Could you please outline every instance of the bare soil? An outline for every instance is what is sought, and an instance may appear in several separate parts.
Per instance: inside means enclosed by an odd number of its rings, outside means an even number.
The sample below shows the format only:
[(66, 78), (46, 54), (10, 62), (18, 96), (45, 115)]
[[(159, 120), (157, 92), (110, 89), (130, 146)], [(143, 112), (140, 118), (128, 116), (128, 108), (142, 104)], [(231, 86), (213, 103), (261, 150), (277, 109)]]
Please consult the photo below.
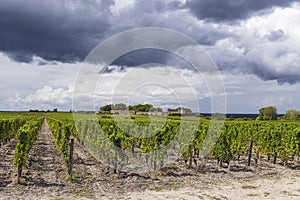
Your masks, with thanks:
[(7, 186), (12, 183), (11, 176), (13, 172), (13, 162), (16, 145), (17, 144), (17, 140), (16, 139), (12, 139), (6, 144), (2, 146), (1, 145), (0, 152), (0, 191), (1, 191)]
[(290, 163), (287, 167), (280, 164), (274, 165), (264, 159), (260, 159), (258, 166), (247, 167), (245, 162), (233, 162), (230, 171), (226, 168), (222, 168), (217, 165), (216, 161), (209, 161), (204, 169), (200, 172), (194, 168), (188, 168), (183, 161), (179, 161), (172, 166), (162, 169), (154, 173), (136, 174), (133, 173), (129, 174), (124, 173), (116, 174), (108, 167), (99, 162), (77, 141), (75, 141), (74, 148), (74, 168), (71, 182), (67, 172), (67, 167), (65, 162), (55, 143), (48, 125), (45, 121), (38, 136), (38, 139), (31, 150), (28, 157), (26, 167), (23, 171), (23, 176), (21, 180), (21, 184), (16, 184), (16, 170), (12, 165), (16, 140), (14, 139), (7, 144), (0, 147), (0, 199), (51, 199), (55, 200), (62, 199), (243, 199), (300, 199), (300, 168), (298, 163), (294, 164)]

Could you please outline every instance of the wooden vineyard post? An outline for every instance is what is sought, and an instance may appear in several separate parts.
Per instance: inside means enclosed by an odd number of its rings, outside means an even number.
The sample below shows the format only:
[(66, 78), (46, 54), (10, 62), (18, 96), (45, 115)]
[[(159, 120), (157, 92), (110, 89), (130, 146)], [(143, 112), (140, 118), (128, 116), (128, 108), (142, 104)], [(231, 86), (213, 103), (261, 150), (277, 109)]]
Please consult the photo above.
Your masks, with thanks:
[(157, 152), (154, 152), (154, 170), (158, 169), (157, 168)]
[(74, 144), (74, 140), (72, 137), (70, 140), (69, 149), (70, 147), (69, 156), (69, 160), (68, 173), (70, 177), (72, 175), (73, 161), (73, 156)]
[(252, 149), (253, 147), (253, 138), (251, 138), (249, 146), (249, 150), (248, 161), (248, 166), (252, 165), (251, 164)]
[(117, 173), (118, 165), (118, 152), (116, 149), (115, 153), (114, 162), (114, 173), (116, 174)]
[(274, 156), (273, 164), (276, 164), (277, 158), (277, 151), (276, 153), (275, 151)]
[(192, 162), (193, 158), (192, 154), (192, 150), (190, 150), (189, 155), (189, 167), (192, 167)]
[(257, 165), (258, 163), (259, 155), (259, 151), (256, 152), (255, 164)]
[(147, 165), (149, 168), (149, 155), (147, 153), (145, 157)]
[(22, 173), (22, 165), (18, 165), (17, 168), (17, 183), (20, 184), (20, 180)]

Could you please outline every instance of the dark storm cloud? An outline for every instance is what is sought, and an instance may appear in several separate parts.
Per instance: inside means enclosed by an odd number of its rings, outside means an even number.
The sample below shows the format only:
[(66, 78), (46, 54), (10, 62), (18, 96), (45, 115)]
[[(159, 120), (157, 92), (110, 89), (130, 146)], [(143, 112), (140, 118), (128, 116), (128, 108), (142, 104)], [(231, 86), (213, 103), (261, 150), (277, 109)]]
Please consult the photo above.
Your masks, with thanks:
[(300, 75), (289, 71), (282, 72), (280, 73), (273, 69), (270, 69), (268, 65), (264, 63), (261, 63), (257, 61), (244, 61), (244, 67), (245, 65), (244, 72), (248, 74), (253, 74), (257, 76), (264, 81), (273, 80), (277, 81), (277, 83), (281, 85), (281, 84), (288, 83), (292, 84), (300, 82)]
[[(184, 11), (184, 4), (179, 1), (173, 1), (151, 0), (153, 1), (136, 0), (133, 5), (126, 9), (122, 10), (118, 19), (111, 30), (117, 32), (121, 30), (125, 30), (134, 28), (151, 27), (155, 27), (168, 28), (185, 34), (191, 37), (201, 45), (212, 46), (219, 40), (229, 37), (234, 37), (234, 34), (226, 30), (223, 30), (216, 26), (207, 24), (205, 25), (198, 25), (196, 19), (192, 17), (188, 11)], [(182, 68), (186, 68), (187, 66), (185, 61), (167, 52), (146, 49), (133, 52), (125, 55), (116, 60), (113, 64), (117, 65), (134, 66), (138, 66), (146, 63), (175, 64), (176, 66), (180, 63), (184, 65)], [(119, 45), (127, 45), (125, 40), (123, 44)], [(173, 42), (178, 42), (175, 38)], [(182, 11), (182, 13), (177, 13)]]
[[(219, 41), (227, 39), (238, 41), (244, 37), (230, 30), (239, 24), (223, 22), (234, 22), (270, 12), (276, 7), (288, 7), (296, 0), (255, 0), (189, 0), (185, 4), (179, 1), (161, 0), (135, 0), (132, 5), (119, 11), (117, 15), (112, 14), (111, 9), (115, 0), (45, 0), (41, 1), (3, 0), (0, 4), (0, 50), (16, 61), (23, 62), (31, 62), (34, 56), (40, 57), (48, 61), (54, 61), (71, 62), (82, 61), (93, 48), (102, 41), (116, 33), (134, 28), (149, 27), (156, 27), (169, 28), (186, 34), (208, 49), (213, 49), (209, 54), (213, 57), (221, 71), (228, 72), (254, 74), (264, 80), (277, 80), (280, 84), (285, 82), (292, 83), (299, 82), (299, 75), (288, 68), (280, 73), (272, 67), (273, 63), (264, 63), (256, 59), (259, 55), (247, 56), (234, 52), (230, 52), (230, 56), (226, 54), (226, 45), (221, 49), (215, 48)], [(149, 63), (155, 63), (179, 66), (183, 68), (188, 68), (187, 62), (169, 53), (147, 49), (133, 52), (122, 56), (113, 62), (114, 65), (127, 66), (137, 66)], [(289, 34), (286, 30), (278, 29), (265, 35), (264, 39), (271, 43), (281, 42), (288, 38)], [(237, 46), (245, 47), (248, 52), (256, 47), (241, 44)], [(119, 45), (128, 45), (126, 41), (121, 41)], [(106, 72), (116, 71), (114, 68)], [(287, 64), (297, 62), (292, 60)], [(264, 49), (258, 49), (264, 51), (269, 51)], [(284, 55), (283, 51), (279, 56)], [(273, 61), (277, 59), (272, 57)], [(40, 61), (41, 65), (45, 63)]]
[(186, 2), (186, 7), (190, 9), (193, 14), (199, 19), (221, 22), (220, 21), (232, 21), (238, 20), (245, 19), (254, 15), (259, 14), (268, 13), (272, 8), (277, 7), (286, 7), (290, 6), (292, 2), (296, 2), (299, 0), (190, 0)]
[(151, 49), (141, 49), (143, 50), (139, 50), (131, 52), (127, 54), (123, 55), (113, 62), (112, 65), (129, 66), (136, 66), (143, 65), (149, 63), (155, 63), (166, 64), (167, 62), (167, 52), (161, 50)]
[[(211, 27), (193, 25), (185, 16), (181, 16), (182, 22), (178, 23), (178, 15), (174, 13), (183, 9), (184, 4), (178, 1), (166, 1), (156, 0), (150, 1), (136, 0), (132, 6), (121, 11), (119, 16), (113, 16), (110, 9), (114, 2), (113, 0), (84, 0), (75, 1), (71, 0), (46, 0), (37, 2), (32, 0), (25, 1), (17, 0), (5, 0), (0, 2), (0, 51), (6, 53), (10, 58), (20, 62), (31, 62), (34, 55), (49, 61), (55, 60), (65, 62), (71, 62), (82, 61), (93, 48), (102, 41), (112, 35), (121, 31), (148, 26), (168, 28), (182, 32), (194, 38), (202, 45), (213, 45), (219, 40), (228, 37), (231, 33)], [(160, 60), (162, 64), (167, 62), (166, 57), (159, 54), (150, 54), (147, 56), (140, 53), (138, 57), (130, 55), (119, 64), (135, 65), (152, 60)], [(136, 62), (136, 58), (146, 60)], [(124, 63), (127, 59), (128, 63)]]
[[(250, 52), (249, 54), (241, 55), (220, 49), (214, 51), (211, 55), (217, 66), (220, 71), (226, 74), (226, 73), (239, 75), (246, 74), (252, 74), (258, 77), (262, 80), (266, 81), (271, 80), (277, 81), (279, 85), (286, 83), (293, 84), (300, 83), (300, 75), (299, 71), (294, 72), (293, 67), (282, 70), (278, 70), (273, 66), (275, 62), (268, 62), (264, 61), (260, 56), (260, 52)], [(295, 68), (299, 68), (299, 65), (294, 67)], [(285, 56), (283, 52), (281, 56)], [(276, 61), (276, 58), (273, 59)]]
[[(141, 49), (143, 50), (139, 50), (131, 52), (120, 57), (113, 62), (112, 65), (116, 65), (124, 67), (131, 67), (142, 66), (145, 68), (149, 66), (147, 64), (151, 63), (153, 64), (157, 62), (158, 66), (163, 65), (173, 66), (178, 68), (185, 69), (194, 69), (187, 61), (177, 55), (171, 53), (163, 50), (153, 49)], [(120, 71), (120, 68), (112, 68), (113, 70), (108, 69), (104, 72)], [(153, 67), (153, 65), (150, 66)]]
[(171, 1), (153, 0), (149, 1), (141, 0), (135, 0), (134, 4), (129, 8), (122, 10), (119, 17), (114, 24), (112, 28), (113, 31), (117, 32), (121, 30), (126, 30), (134, 28), (149, 27), (159, 27), (172, 29), (186, 34), (196, 40), (202, 45), (214, 45), (218, 40), (226, 38), (232, 36), (233, 34), (225, 30), (221, 30), (217, 27), (210, 24), (201, 25), (197, 24), (197, 20), (192, 17), (188, 11), (184, 9), (184, 4), (178, 1)]
[(104, 36), (106, 31), (110, 26), (110, 12), (109, 8), (114, 2), (110, 0), (100, 1), (83, 0), (79, 1), (47, 0), (39, 1), (5, 0), (0, 2), (0, 51), (4, 52), (17, 61), (26, 62), (30, 62), (33, 56), (38, 56), (48, 60), (57, 60), (65, 62), (72, 62), (78, 60), (82, 60), (86, 55)]

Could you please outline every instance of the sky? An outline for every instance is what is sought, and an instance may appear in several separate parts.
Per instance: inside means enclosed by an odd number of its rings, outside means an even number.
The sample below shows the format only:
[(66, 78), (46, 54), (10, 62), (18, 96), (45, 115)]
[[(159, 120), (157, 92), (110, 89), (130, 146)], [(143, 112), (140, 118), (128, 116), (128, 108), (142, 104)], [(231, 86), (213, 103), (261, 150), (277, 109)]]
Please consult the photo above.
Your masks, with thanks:
[[(139, 0), (45, 0), (41, 1), (1, 0), (0, 5), (0, 68), (1, 72), (0, 87), (0, 110), (27, 110), (31, 109), (50, 110), (57, 108), (61, 110), (74, 110), (97, 109), (105, 104), (122, 102), (127, 104), (150, 103), (165, 110), (179, 106), (189, 107), (196, 112), (226, 111), (228, 113), (257, 113), (260, 108), (267, 106), (275, 106), (280, 114), (289, 109), (300, 109), (300, 23), (300, 0), (253, 0)], [(136, 36), (137, 40), (116, 40), (114, 48), (106, 48), (107, 52), (116, 52), (134, 42), (143, 44), (155, 37), (161, 37), (158, 49), (140, 49), (122, 55), (110, 63), (89, 63), (88, 56), (102, 43), (123, 32), (147, 27), (156, 27), (171, 30), (191, 38), (198, 43), (205, 52), (206, 58), (211, 60), (217, 70), (212, 71), (205, 68), (196, 69), (186, 60), (172, 53), (161, 50), (165, 40), (178, 44), (180, 41), (170, 37), (149, 34), (148, 38)], [(200, 59), (200, 55), (191, 50), (188, 55), (189, 59)], [(217, 106), (212, 99), (220, 99), (224, 102)], [(82, 88), (86, 90), (88, 94), (82, 94)]]

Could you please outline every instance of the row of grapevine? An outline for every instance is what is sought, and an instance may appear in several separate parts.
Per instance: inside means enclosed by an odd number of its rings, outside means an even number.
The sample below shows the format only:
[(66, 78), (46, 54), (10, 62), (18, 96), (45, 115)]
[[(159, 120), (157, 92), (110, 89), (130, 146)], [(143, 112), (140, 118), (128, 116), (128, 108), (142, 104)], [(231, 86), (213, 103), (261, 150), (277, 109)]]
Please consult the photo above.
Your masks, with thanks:
[[(180, 148), (177, 148), (178, 156), (183, 157), (191, 162), (203, 155), (207, 157), (219, 160), (220, 163), (225, 162), (229, 163), (232, 159), (236, 158), (240, 159), (240, 156), (244, 156), (249, 154), (249, 141), (253, 141), (253, 149), (257, 159), (261, 155), (265, 155), (269, 157), (274, 157), (275, 163), (278, 156), (285, 164), (290, 157), (300, 156), (300, 123), (296, 122), (259, 122), (255, 121), (229, 122), (225, 122), (223, 127), (217, 138), (213, 137), (209, 140), (208, 130), (210, 125), (208, 120), (197, 123), (197, 121), (191, 121), (169, 120), (162, 126), (152, 123), (145, 127), (126, 122), (122, 123), (111, 119), (100, 119), (99, 124), (88, 120), (80, 125), (79, 133), (81, 138), (95, 151), (99, 150), (100, 158), (114, 157), (115, 153), (109, 153), (105, 149), (111, 149), (112, 145), (124, 150), (134, 153), (148, 153), (152, 156), (151, 152), (158, 152), (167, 145), (172, 146), (171, 144), (180, 144)], [(210, 134), (217, 134), (212, 127)], [(211, 150), (209, 152), (205, 152), (204, 146)]]
[(168, 154), (165, 152), (168, 150), (174, 150), (170, 155), (177, 158), (180, 153), (184, 153), (188, 148), (189, 140), (194, 137), (194, 133), (188, 135), (191, 126), (195, 133), (197, 129), (197, 122), (182, 122), (179, 120), (168, 120), (164, 122), (160, 120), (153, 121), (149, 124), (145, 122), (139, 121), (136, 123), (131, 121), (125, 120), (116, 121), (112, 119), (103, 118), (105, 119), (97, 120), (93, 119), (79, 120), (76, 126), (78, 130), (79, 137), (84, 143), (87, 148), (97, 157), (102, 160), (106, 160), (106, 162), (112, 165), (116, 168), (124, 163), (127, 164), (129, 158), (143, 160), (147, 165), (149, 167), (156, 169), (158, 165), (163, 166)]
[(249, 148), (249, 142), (252, 141), (253, 150), (256, 155), (256, 162), (260, 155), (266, 155), (270, 160), (270, 157), (274, 157), (274, 164), (278, 156), (285, 164), (290, 157), (300, 156), (300, 124), (296, 122), (252, 122), (227, 122), (225, 123), (219, 138), (213, 150), (210, 155), (214, 158), (219, 160), (228, 162), (234, 158), (235, 156), (239, 158), (240, 155), (248, 155), (252, 153)]
[(76, 122), (76, 131), (71, 119), (64, 120), (53, 117), (48, 121), (50, 125), (57, 142), (64, 153), (66, 160), (68, 154), (67, 149), (68, 139), (69, 135), (78, 131), (76, 137), (82, 141), (88, 149), (97, 157), (116, 167), (124, 163), (128, 162), (129, 158), (144, 159), (145, 163), (155, 169), (158, 164), (163, 166), (163, 162), (171, 157), (184, 158), (190, 165), (194, 164), (197, 165), (198, 160), (204, 158), (218, 160), (221, 165), (224, 161), (229, 164), (231, 160), (251, 155), (250, 145), (256, 155), (254, 157), (256, 162), (261, 155), (267, 156), (270, 160), (272, 157), (275, 164), (278, 157), (286, 164), (290, 158), (300, 157), (300, 122), (268, 121), (226, 121), (220, 130), (217, 124), (213, 124), (208, 120), (187, 120), (167, 119), (166, 121), (160, 120), (144, 121), (140, 120), (101, 118), (103, 119), (82, 118)]
[(18, 129), (26, 122), (27, 118), (25, 117), (16, 117), (12, 118), (6, 118), (0, 119), (0, 147), (2, 143), (7, 143), (7, 141), (14, 137), (17, 132)]
[(34, 143), (37, 139), (37, 136), (43, 121), (43, 118), (32, 118), (34, 119), (27, 120), (25, 124), (19, 128), (16, 135), (17, 137), (18, 142), (16, 148), (16, 150), (14, 156), (14, 165), (18, 167), (18, 178), (21, 177), (22, 169), (23, 166), (25, 165), (28, 154)]
[(68, 119), (57, 119), (52, 117), (48, 117), (47, 120), (48, 123), (55, 141), (63, 155), (65, 160), (68, 165), (69, 163), (69, 142), (70, 136), (74, 136), (74, 137), (78, 138), (77, 133), (76, 135), (75, 127), (73, 121), (72, 121)]

